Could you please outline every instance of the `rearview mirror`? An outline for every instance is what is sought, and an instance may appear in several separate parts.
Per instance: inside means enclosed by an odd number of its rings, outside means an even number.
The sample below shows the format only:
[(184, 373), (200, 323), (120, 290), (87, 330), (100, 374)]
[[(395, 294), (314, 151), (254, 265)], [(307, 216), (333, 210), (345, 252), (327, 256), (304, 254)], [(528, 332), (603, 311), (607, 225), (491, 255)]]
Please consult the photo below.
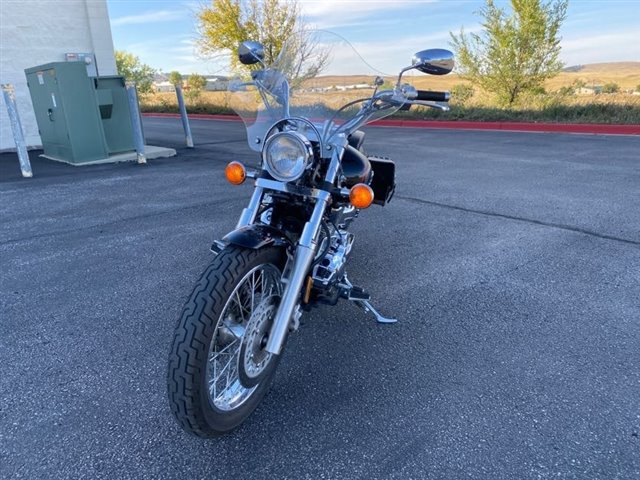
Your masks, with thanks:
[(444, 49), (428, 49), (415, 53), (412, 59), (412, 67), (424, 73), (434, 75), (445, 75), (451, 72), (455, 65), (454, 57), (451, 51)]
[(245, 65), (250, 65), (255, 64), (259, 62), (262, 63), (264, 58), (264, 48), (262, 44), (258, 42), (254, 41), (244, 41), (239, 45), (238, 52), (239, 61)]

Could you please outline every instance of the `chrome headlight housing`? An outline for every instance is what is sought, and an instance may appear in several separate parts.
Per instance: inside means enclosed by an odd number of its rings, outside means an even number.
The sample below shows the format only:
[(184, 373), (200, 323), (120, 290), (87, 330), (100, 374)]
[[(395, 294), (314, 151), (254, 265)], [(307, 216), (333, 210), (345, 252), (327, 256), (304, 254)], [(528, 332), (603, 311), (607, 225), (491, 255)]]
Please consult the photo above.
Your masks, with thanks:
[(311, 144), (306, 137), (296, 132), (279, 132), (269, 137), (265, 143), (263, 150), (263, 165), (265, 169), (273, 178), (282, 182), (289, 182), (294, 181), (301, 177), (313, 158), (313, 152)]

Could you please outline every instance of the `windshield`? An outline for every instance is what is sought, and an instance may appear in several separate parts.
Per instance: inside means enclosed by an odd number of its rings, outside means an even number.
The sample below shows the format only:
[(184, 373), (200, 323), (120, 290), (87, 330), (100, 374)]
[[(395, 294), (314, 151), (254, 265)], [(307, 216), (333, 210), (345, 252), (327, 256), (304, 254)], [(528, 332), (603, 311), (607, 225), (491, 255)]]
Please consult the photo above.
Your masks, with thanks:
[[(302, 117), (312, 122), (316, 127), (323, 142), (330, 142), (332, 136), (340, 130), (341, 125), (356, 116), (363, 102), (371, 97), (378, 82), (384, 81), (379, 90), (392, 90), (395, 79), (371, 67), (348, 41), (339, 35), (326, 31), (306, 31), (297, 34), (286, 41), (277, 59), (263, 69), (254, 71), (244, 77), (234, 78), (230, 83), (229, 105), (243, 120), (247, 129), (248, 143), (253, 150), (261, 151), (268, 131), (277, 122), (285, 118)], [(384, 105), (369, 118), (368, 122), (388, 116), (396, 112), (403, 105)]]

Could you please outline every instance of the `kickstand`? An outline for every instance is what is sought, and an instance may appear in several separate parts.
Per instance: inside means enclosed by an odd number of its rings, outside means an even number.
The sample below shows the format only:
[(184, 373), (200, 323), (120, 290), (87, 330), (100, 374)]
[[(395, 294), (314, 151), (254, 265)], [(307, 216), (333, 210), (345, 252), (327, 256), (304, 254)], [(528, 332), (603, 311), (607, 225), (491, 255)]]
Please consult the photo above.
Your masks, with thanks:
[(356, 305), (364, 309), (365, 312), (371, 313), (375, 316), (377, 323), (388, 324), (392, 324), (397, 322), (398, 319), (385, 317), (381, 314), (373, 307), (369, 301), (363, 300), (352, 300)]
[(354, 291), (354, 287), (348, 279), (345, 274), (342, 287), (345, 287), (344, 290), (346, 294), (346, 298), (361, 308), (366, 312), (374, 315), (378, 323), (385, 324), (397, 323), (397, 319), (386, 317), (379, 313), (368, 300), (369, 295), (359, 288), (361, 296), (364, 292), (364, 297), (357, 297)]

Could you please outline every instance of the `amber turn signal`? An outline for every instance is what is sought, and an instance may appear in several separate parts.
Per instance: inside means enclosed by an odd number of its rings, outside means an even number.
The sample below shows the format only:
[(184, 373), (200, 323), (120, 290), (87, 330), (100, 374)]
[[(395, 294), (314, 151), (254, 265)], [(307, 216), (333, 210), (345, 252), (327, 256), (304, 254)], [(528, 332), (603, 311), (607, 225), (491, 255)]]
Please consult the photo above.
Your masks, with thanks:
[(243, 164), (236, 161), (232, 161), (226, 166), (225, 171), (225, 177), (231, 184), (238, 185), (242, 184), (246, 178), (246, 170)]
[(349, 194), (350, 203), (355, 207), (359, 209), (363, 209), (369, 207), (372, 203), (374, 199), (374, 193), (372, 189), (367, 184), (360, 183), (352, 187)]

